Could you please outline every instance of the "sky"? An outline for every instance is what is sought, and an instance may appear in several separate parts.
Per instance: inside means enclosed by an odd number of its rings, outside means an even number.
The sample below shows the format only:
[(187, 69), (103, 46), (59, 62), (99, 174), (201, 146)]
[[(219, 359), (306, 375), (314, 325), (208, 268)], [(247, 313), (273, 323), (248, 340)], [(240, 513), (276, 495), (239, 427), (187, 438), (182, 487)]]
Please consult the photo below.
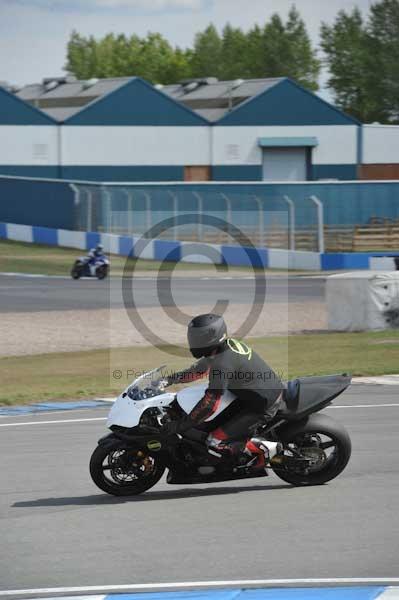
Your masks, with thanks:
[[(263, 24), (275, 11), (285, 18), (294, 0), (74, 0), (0, 0), (0, 80), (19, 85), (38, 82), (45, 77), (62, 76), (66, 57), (66, 46), (71, 32), (74, 28), (81, 34), (99, 37), (109, 32), (144, 35), (149, 31), (161, 32), (172, 44), (183, 47), (192, 45), (194, 34), (212, 22), (220, 29), (228, 22), (245, 30), (251, 28), (255, 23)], [(332, 22), (339, 9), (350, 10), (356, 6), (366, 13), (372, 0), (296, 0), (295, 4), (303, 17), (313, 41), (317, 44), (320, 21)]]

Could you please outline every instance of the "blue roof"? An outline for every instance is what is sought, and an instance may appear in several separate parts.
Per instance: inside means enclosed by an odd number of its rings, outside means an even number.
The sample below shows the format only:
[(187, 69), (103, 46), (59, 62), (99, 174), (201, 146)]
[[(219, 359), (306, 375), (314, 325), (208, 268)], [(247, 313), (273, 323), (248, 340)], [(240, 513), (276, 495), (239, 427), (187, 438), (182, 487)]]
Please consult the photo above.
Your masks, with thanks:
[(290, 79), (284, 78), (266, 90), (236, 106), (233, 110), (217, 121), (216, 126), (257, 126), (261, 125), (270, 126), (321, 125), (360, 125), (359, 121), (347, 115), (315, 94), (309, 91)]
[(190, 109), (177, 102), (145, 81), (139, 78), (132, 78), (128, 82), (107, 94), (95, 99), (63, 122), (68, 125), (141, 126), (201, 126), (209, 124), (207, 120), (200, 116)]
[(25, 102), (3, 88), (0, 86), (0, 125), (51, 125), (56, 123), (56, 121), (44, 113), (33, 106)]

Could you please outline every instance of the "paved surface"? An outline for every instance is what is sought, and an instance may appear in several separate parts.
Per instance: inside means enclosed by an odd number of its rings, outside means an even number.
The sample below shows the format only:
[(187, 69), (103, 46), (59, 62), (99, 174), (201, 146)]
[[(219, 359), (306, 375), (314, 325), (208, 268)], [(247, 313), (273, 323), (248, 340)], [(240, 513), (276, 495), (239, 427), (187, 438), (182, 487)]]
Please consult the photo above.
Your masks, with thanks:
[[(123, 307), (120, 278), (113, 278), (103, 281), (86, 279), (77, 281), (71, 279), (41, 278), (27, 278), (14, 276), (0, 275), (0, 312), (27, 312), (65, 310), (90, 310), (107, 308), (111, 305), (114, 309)], [(254, 296), (255, 282), (252, 277), (235, 277), (226, 278), (222, 277), (199, 278), (189, 277), (174, 277), (171, 288), (174, 300), (178, 306), (191, 306), (203, 303), (216, 303), (217, 300), (226, 299), (235, 304), (252, 304)], [(267, 276), (267, 301), (272, 302), (303, 302), (308, 300), (324, 301), (324, 278)], [(169, 294), (169, 282), (167, 278), (161, 278), (157, 281), (148, 277), (134, 278), (134, 301), (138, 307), (172, 306), (173, 302)]]
[(328, 408), (326, 412), (346, 425), (353, 440), (353, 457), (344, 473), (328, 485), (311, 488), (292, 488), (273, 475), (269, 479), (199, 486), (168, 486), (161, 481), (153, 490), (135, 499), (118, 499), (105, 495), (92, 484), (88, 472), (88, 460), (97, 440), (105, 431), (104, 420), (15, 426), (11, 424), (76, 419), (103, 419), (107, 411), (101, 409), (44, 415), (0, 418), (0, 453), (2, 460), (0, 499), (0, 590), (47, 587), (124, 584), (181, 581), (332, 577), (393, 577), (398, 575), (399, 535), (399, 464), (398, 460), (399, 418), (399, 387), (356, 385), (334, 402), (343, 408)]

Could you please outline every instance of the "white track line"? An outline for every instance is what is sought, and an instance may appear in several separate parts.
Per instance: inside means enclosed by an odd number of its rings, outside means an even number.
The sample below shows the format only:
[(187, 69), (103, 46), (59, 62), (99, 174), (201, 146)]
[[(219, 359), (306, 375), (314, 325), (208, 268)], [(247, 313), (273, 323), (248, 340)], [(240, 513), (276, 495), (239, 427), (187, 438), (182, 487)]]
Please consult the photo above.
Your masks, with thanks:
[[(75, 423), (95, 421), (102, 421), (107, 420), (107, 417), (96, 417), (98, 418), (74, 419), (54, 420), (38, 421), (26, 422), (4, 423), (0, 423), (0, 427), (6, 427), (25, 426), (47, 424), (71, 423)], [(390, 404), (375, 404), (371, 405), (367, 404), (363, 405), (340, 405), (325, 407), (327, 408), (342, 409), (349, 409), (353, 408), (357, 409), (362, 408), (374, 408), (395, 407), (399, 407), (399, 403), (395, 404), (394, 403)], [(14, 415), (15, 418), (17, 415)]]
[(99, 417), (97, 418), (77, 419), (59, 420), (37, 421), (27, 422), (5, 423), (0, 423), (0, 427), (26, 426), (33, 425), (49, 424), (68, 423), (76, 423), (92, 421), (102, 421), (107, 420), (107, 417)]
[(160, 583), (150, 584), (137, 584), (94, 586), (51, 588), (28, 589), (16, 590), (4, 590), (0, 591), (0, 596), (14, 596), (44, 594), (74, 593), (85, 592), (97, 592), (128, 590), (135, 591), (182, 589), (188, 589), (203, 588), (207, 589), (228, 587), (232, 588), (239, 587), (281, 587), (302, 586), (325, 585), (366, 585), (373, 584), (382, 585), (399, 584), (399, 577), (391, 578), (326, 578), (304, 579), (279, 579), (223, 581)]

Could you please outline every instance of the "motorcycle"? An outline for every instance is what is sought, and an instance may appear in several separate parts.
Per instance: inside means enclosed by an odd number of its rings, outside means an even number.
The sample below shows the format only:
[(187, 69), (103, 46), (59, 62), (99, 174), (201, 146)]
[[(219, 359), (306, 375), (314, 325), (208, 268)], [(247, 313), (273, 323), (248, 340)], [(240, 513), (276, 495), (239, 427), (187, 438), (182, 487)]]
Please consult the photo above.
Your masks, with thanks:
[[(216, 412), (197, 429), (191, 429), (183, 435), (168, 435), (162, 432), (163, 425), (170, 421), (180, 419), (189, 413), (204, 394), (207, 385), (192, 385), (177, 392), (165, 392), (162, 383), (163, 366), (142, 375), (133, 381), (116, 400), (109, 413), (107, 426), (112, 432), (101, 438), (90, 459), (90, 473), (93, 481), (102, 490), (117, 497), (141, 494), (154, 486), (169, 468), (168, 483), (199, 484), (266, 476), (271, 469), (281, 480), (296, 486), (320, 485), (337, 477), (346, 467), (351, 455), (351, 440), (343, 426), (326, 415), (317, 413), (327, 406), (350, 385), (351, 377), (345, 374), (320, 377), (304, 377), (287, 382), (279, 410), (271, 422), (260, 422), (250, 434), (280, 443), (278, 452), (260, 472), (249, 464), (239, 465), (206, 445), (205, 440), (209, 432), (217, 428), (227, 411), (231, 412), (237, 404), (235, 396), (229, 391), (224, 392)], [(180, 477), (170, 478), (171, 471), (180, 473)]]
[(71, 270), (71, 277), (74, 279), (78, 279), (81, 277), (97, 277), (97, 279), (101, 280), (107, 277), (109, 269), (110, 263), (108, 259), (104, 256), (96, 257), (93, 263), (89, 261), (91, 260), (87, 257), (79, 257), (75, 262)]

